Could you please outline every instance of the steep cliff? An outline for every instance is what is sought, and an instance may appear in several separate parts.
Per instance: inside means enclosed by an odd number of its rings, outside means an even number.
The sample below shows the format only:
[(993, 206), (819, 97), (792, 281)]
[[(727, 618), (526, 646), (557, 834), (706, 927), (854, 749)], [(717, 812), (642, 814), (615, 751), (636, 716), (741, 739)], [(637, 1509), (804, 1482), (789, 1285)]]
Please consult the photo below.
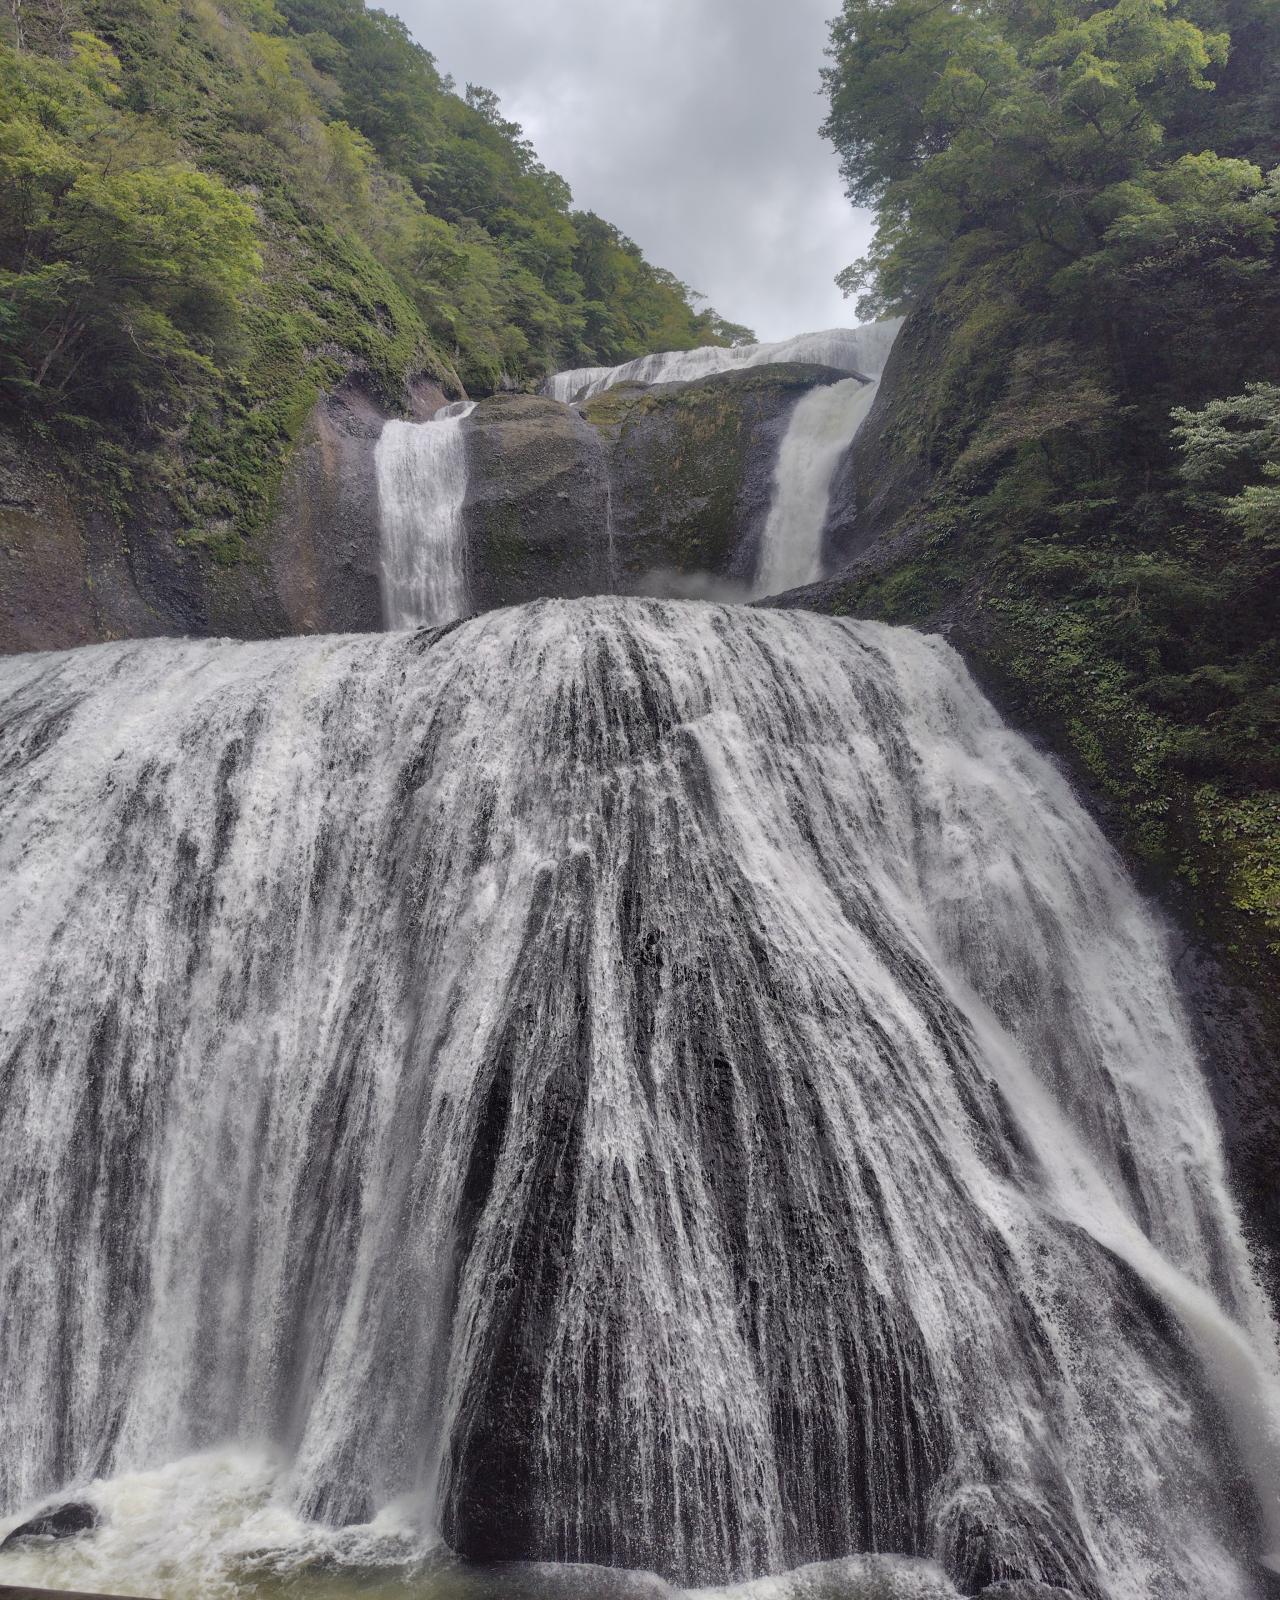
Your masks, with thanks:
[[(1272, 1179), (1280, 1142), (1280, 799), (1269, 695), (1254, 673), (1276, 598), (1257, 591), (1204, 510), (1189, 505), (1173, 476), (1133, 472), (1122, 419), (1099, 419), (1094, 375), (1063, 351), (1031, 350), (1016, 327), (991, 339), (981, 298), (953, 292), (925, 305), (908, 319), (886, 369), (877, 400), (841, 468), (832, 498), (826, 546), (834, 577), (784, 596), (783, 605), (905, 623), (946, 634), (1008, 718), (1057, 754), (1107, 829), (1184, 930), (1181, 974), (1201, 1024), (1246, 1210), (1272, 1247), (1280, 1246), (1280, 1202)], [(1087, 472), (1112, 492), (1087, 522), (1070, 490)], [(1231, 584), (1245, 585), (1232, 609)]]
[(612, 529), (620, 589), (631, 592), (748, 594), (756, 568), (760, 537), (771, 499), (774, 466), (788, 417), (799, 398), (813, 387), (838, 382), (848, 374), (827, 368), (792, 362), (711, 376), (691, 383), (612, 388), (587, 403), (583, 414), (601, 432), (608, 455), (613, 493)]
[(695, 382), (614, 387), (579, 407), (530, 396), (505, 396), (483, 401), (466, 423), (468, 486), (463, 516), (470, 594), (476, 610), (547, 595), (569, 596), (607, 592), (744, 597), (750, 592), (773, 491), (773, 474), (781, 438), (798, 398), (813, 388), (841, 381), (848, 374), (822, 367), (792, 363), (719, 374)]
[[(372, 454), (386, 415), (369, 380), (353, 376), (316, 402), (301, 427), (258, 533), (233, 562), (215, 559), (204, 542), (193, 538), (175, 498), (158, 487), (117, 500), (104, 497), (100, 478), (79, 470), (64, 448), (23, 431), (0, 430), (0, 652), (57, 648), (112, 639), (180, 634), (252, 638), (327, 631), (377, 631), (381, 626), (378, 502)], [(403, 400), (411, 415), (427, 416), (445, 399), (439, 388), (423, 381), (410, 386)]]
[(468, 493), (463, 510), (469, 590), (474, 608), (481, 610), (547, 595), (574, 596), (606, 592), (612, 587), (609, 530), (609, 471), (599, 436), (578, 412), (555, 401), (529, 395), (497, 396), (481, 403), (465, 425)]

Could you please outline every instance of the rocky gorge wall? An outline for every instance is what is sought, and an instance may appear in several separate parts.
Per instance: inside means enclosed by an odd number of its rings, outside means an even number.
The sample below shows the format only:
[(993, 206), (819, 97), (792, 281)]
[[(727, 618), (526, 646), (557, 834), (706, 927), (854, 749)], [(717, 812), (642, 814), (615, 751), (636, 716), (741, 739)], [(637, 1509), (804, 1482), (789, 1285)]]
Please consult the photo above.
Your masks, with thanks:
[[(521, 392), (483, 399), (465, 425), (469, 487), (463, 513), (470, 603), (477, 612), (534, 598), (611, 592), (747, 596), (771, 499), (773, 466), (790, 411), (803, 392), (848, 376), (824, 367), (794, 363), (718, 374), (690, 383), (614, 388), (580, 407)], [(256, 638), (324, 632), (370, 632), (383, 627), (375, 447), (388, 413), (369, 387), (354, 376), (315, 405), (285, 467), (270, 525), (237, 562), (221, 563), (206, 544), (186, 534), (170, 501), (156, 492), (113, 511), (79, 487), (72, 464), (36, 439), (0, 432), (0, 652), (58, 648), (120, 638), (171, 635)], [(403, 409), (412, 420), (426, 420), (447, 397), (425, 381), (408, 391)]]
[[(376, 631), (381, 628), (378, 504), (372, 454), (386, 414), (370, 386), (354, 375), (313, 407), (285, 468), (270, 525), (240, 561), (224, 562), (184, 526), (171, 497), (156, 489), (106, 504), (99, 479), (82, 487), (74, 460), (31, 433), (0, 429), (0, 653), (59, 648), (114, 639), (177, 635), (258, 638), (330, 631)], [(409, 415), (424, 419), (447, 398), (436, 385), (425, 381), (410, 387), (403, 400)]]
[[(1039, 576), (1033, 567), (1044, 526), (1004, 495), (998, 476), (988, 501), (984, 454), (1000, 426), (1025, 435), (1015, 446), (1032, 456), (1066, 450), (1071, 430), (1071, 372), (1038, 395), (1012, 419), (1001, 409), (1013, 351), (976, 352), (961, 309), (944, 304), (924, 306), (907, 320), (886, 366), (873, 407), (836, 474), (825, 535), (827, 578), (781, 597), (782, 606), (896, 622), (942, 633), (962, 656), (1005, 719), (1054, 754), (1101, 826), (1169, 916), (1178, 953), (1176, 967), (1223, 1127), (1233, 1177), (1275, 1297), (1280, 1299), (1280, 1194), (1273, 1179), (1280, 1162), (1280, 948), (1274, 880), (1280, 861), (1272, 796), (1217, 772), (1214, 783), (1191, 779), (1176, 761), (1176, 729), (1153, 713), (1135, 670), (1116, 649), (1111, 616), (1138, 602), (1132, 589), (1109, 610), (1104, 561), (1092, 551), (1079, 557), (1086, 578), (1074, 589)], [(1121, 507), (1116, 509), (1117, 537), (1124, 539)]]

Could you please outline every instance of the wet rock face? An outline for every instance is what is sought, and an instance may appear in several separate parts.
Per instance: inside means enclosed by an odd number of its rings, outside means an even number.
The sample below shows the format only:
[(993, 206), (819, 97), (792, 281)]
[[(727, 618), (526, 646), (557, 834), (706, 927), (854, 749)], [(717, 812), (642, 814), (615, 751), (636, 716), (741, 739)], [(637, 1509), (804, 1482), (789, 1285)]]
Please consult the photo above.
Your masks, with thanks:
[(915, 394), (928, 392), (932, 376), (946, 356), (941, 333), (927, 313), (913, 315), (904, 325), (886, 362), (878, 393), (870, 411), (833, 476), (824, 541), (824, 570), (834, 573), (847, 563), (867, 557), (893, 558), (885, 548), (887, 536), (902, 517), (918, 503), (938, 467), (935, 443), (913, 416), (903, 417)]
[(482, 402), (466, 423), (468, 489), (463, 511), (470, 597), (473, 609), (482, 610), (544, 596), (576, 597), (609, 591), (611, 584), (609, 545), (609, 482), (600, 438), (575, 409), (535, 395), (499, 395)]
[(774, 463), (792, 408), (803, 393), (849, 375), (817, 366), (782, 365), (721, 374), (687, 384), (623, 385), (607, 391), (580, 408), (529, 395), (500, 396), (482, 402), (466, 423), (468, 490), (463, 512), (471, 603), (475, 611), (546, 596), (570, 597), (607, 592), (745, 598), (755, 576), (760, 540), (772, 497)]
[(7, 1550), (33, 1539), (64, 1539), (95, 1529), (99, 1524), (100, 1518), (96, 1508), (87, 1502), (69, 1502), (44, 1510), (11, 1532), (0, 1545), (0, 1550)]
[(720, 374), (688, 384), (612, 388), (587, 404), (583, 414), (598, 429), (608, 453), (613, 500), (613, 542), (621, 592), (699, 595), (708, 578), (719, 581), (718, 594), (744, 599), (755, 577), (762, 533), (772, 497), (774, 465), (790, 413), (801, 396), (817, 385), (838, 382), (849, 374), (818, 366), (786, 364)]
[[(62, 648), (113, 639), (169, 635), (225, 635), (251, 639), (314, 632), (379, 631), (382, 627), (379, 554), (380, 532), (374, 450), (386, 413), (358, 374), (315, 405), (282, 476), (273, 524), (254, 536), (244, 559), (223, 567), (187, 538), (188, 531), (174, 505), (158, 492), (146, 496), (119, 522), (106, 506), (78, 491), (63, 459), (33, 436), (0, 428), (0, 653)], [(406, 397), (410, 414), (422, 421), (446, 400), (441, 390), (425, 383)]]
[[(772, 495), (774, 464), (793, 407), (806, 391), (849, 375), (814, 365), (786, 364), (723, 373), (689, 383), (618, 386), (580, 408), (525, 394), (502, 394), (483, 401), (466, 423), (468, 490), (463, 512), (471, 609), (478, 611), (541, 597), (571, 597), (612, 592), (740, 599), (750, 594)], [(0, 431), (0, 651), (58, 648), (113, 638), (179, 634), (256, 638), (319, 632), (379, 631), (384, 625), (375, 449), (387, 412), (358, 373), (316, 404), (284, 469), (273, 523), (254, 537), (243, 559), (224, 567), (188, 538), (175, 509), (158, 495), (121, 527), (99, 506), (81, 504), (61, 462)], [(408, 415), (426, 421), (447, 397), (425, 384), (408, 398)]]
[(78, 503), (54, 450), (32, 435), (0, 429), (0, 653), (70, 647), (124, 634), (144, 636), (165, 631), (162, 622), (146, 602), (129, 568), (129, 554), (105, 514)]
[[(380, 558), (380, 521), (374, 450), (386, 416), (366, 391), (349, 385), (318, 403), (287, 468), (280, 496), (280, 509), (272, 530), (268, 568), (270, 588), (284, 614), (285, 624), (279, 631), (289, 633), (378, 631), (383, 627)], [(445, 398), (435, 389), (418, 397), (415, 413), (421, 421)]]

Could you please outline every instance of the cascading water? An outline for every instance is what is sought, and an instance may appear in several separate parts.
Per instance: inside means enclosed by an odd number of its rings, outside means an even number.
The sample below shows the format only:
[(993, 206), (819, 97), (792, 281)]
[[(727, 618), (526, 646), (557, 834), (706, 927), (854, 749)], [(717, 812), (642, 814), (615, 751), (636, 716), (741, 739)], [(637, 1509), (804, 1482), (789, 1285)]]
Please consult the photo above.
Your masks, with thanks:
[(380, 509), (384, 622), (391, 630), (443, 623), (463, 615), (468, 608), (462, 518), (468, 476), (462, 423), (475, 407), (473, 402), (457, 402), (441, 408), (428, 423), (386, 422), (379, 438), (375, 457)]
[[(965, 1595), (1006, 1576), (1057, 1582), (1081, 1600), (1236, 1600), (1254, 1596), (1246, 1553), (1276, 1534), (1275, 1338), (1224, 1183), (1220, 1145), (1156, 925), (1061, 777), (995, 716), (944, 643), (880, 625), (694, 604), (611, 600), (540, 602), (432, 632), (250, 644), (145, 641), (0, 662), (0, 1219), (0, 1508), (14, 1520), (35, 1498), (87, 1484), (109, 1526), (64, 1546), (0, 1554), (0, 1580), (199, 1593), (298, 1550), (365, 1563), (446, 1539), (471, 1556), (593, 1560), (715, 1583), (868, 1550), (935, 1559)], [(849, 1594), (954, 1595), (936, 1568), (864, 1557), (844, 1569)]]
[(757, 596), (769, 596), (818, 580), (822, 575), (822, 542), (834, 473), (871, 407), (879, 384), (855, 378), (810, 390), (793, 408), (775, 466), (773, 499), (762, 536), (755, 588)]
[(728, 347), (706, 346), (690, 350), (651, 354), (615, 367), (593, 367), (574, 369), (552, 375), (543, 387), (547, 396), (565, 403), (585, 401), (622, 382), (653, 383), (685, 382), (722, 372), (786, 362), (819, 364), (869, 377), (879, 377), (902, 322), (899, 318), (848, 329), (836, 329), (800, 335), (781, 342)]

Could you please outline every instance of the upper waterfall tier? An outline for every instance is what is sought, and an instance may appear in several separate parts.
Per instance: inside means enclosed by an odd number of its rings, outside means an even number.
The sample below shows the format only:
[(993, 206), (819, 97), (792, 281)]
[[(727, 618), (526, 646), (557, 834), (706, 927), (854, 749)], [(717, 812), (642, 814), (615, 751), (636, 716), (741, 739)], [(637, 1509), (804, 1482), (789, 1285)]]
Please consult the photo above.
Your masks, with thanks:
[(726, 347), (706, 346), (691, 350), (650, 354), (616, 367), (587, 367), (560, 372), (547, 379), (543, 392), (562, 402), (583, 402), (620, 383), (635, 382), (649, 384), (688, 381), (715, 373), (747, 367), (786, 363), (811, 363), (874, 378), (881, 373), (901, 324), (901, 318), (849, 328), (804, 334), (779, 342)]
[(473, 402), (456, 402), (442, 407), (428, 423), (389, 420), (381, 431), (375, 455), (379, 502), (384, 623), (390, 630), (442, 623), (462, 615), (468, 608), (467, 566), (462, 515), (467, 483), (466, 455), (462, 424), (475, 408)]
[[(249, 644), (151, 641), (0, 661), (0, 1218), (0, 1514), (97, 1475), (182, 1476), (208, 1548), (258, 1553), (298, 1531), (408, 1515), (470, 1556), (598, 1560), (707, 1583), (862, 1550), (934, 1557), (966, 1595), (1003, 1576), (1058, 1582), (1082, 1600), (1248, 1600), (1246, 1556), (1274, 1528), (1276, 1351), (1224, 1181), (1217, 1129), (1179, 1009), (1160, 931), (1063, 779), (992, 711), (944, 642), (878, 625), (686, 603), (610, 599), (530, 604), (436, 631)], [(100, 1550), (164, 1550), (140, 1478), (132, 1491), (91, 1488), (117, 1520)], [(223, 1459), (271, 1444), (284, 1461), (242, 1526), (230, 1512)], [(144, 1555), (76, 1586), (147, 1591)]]

